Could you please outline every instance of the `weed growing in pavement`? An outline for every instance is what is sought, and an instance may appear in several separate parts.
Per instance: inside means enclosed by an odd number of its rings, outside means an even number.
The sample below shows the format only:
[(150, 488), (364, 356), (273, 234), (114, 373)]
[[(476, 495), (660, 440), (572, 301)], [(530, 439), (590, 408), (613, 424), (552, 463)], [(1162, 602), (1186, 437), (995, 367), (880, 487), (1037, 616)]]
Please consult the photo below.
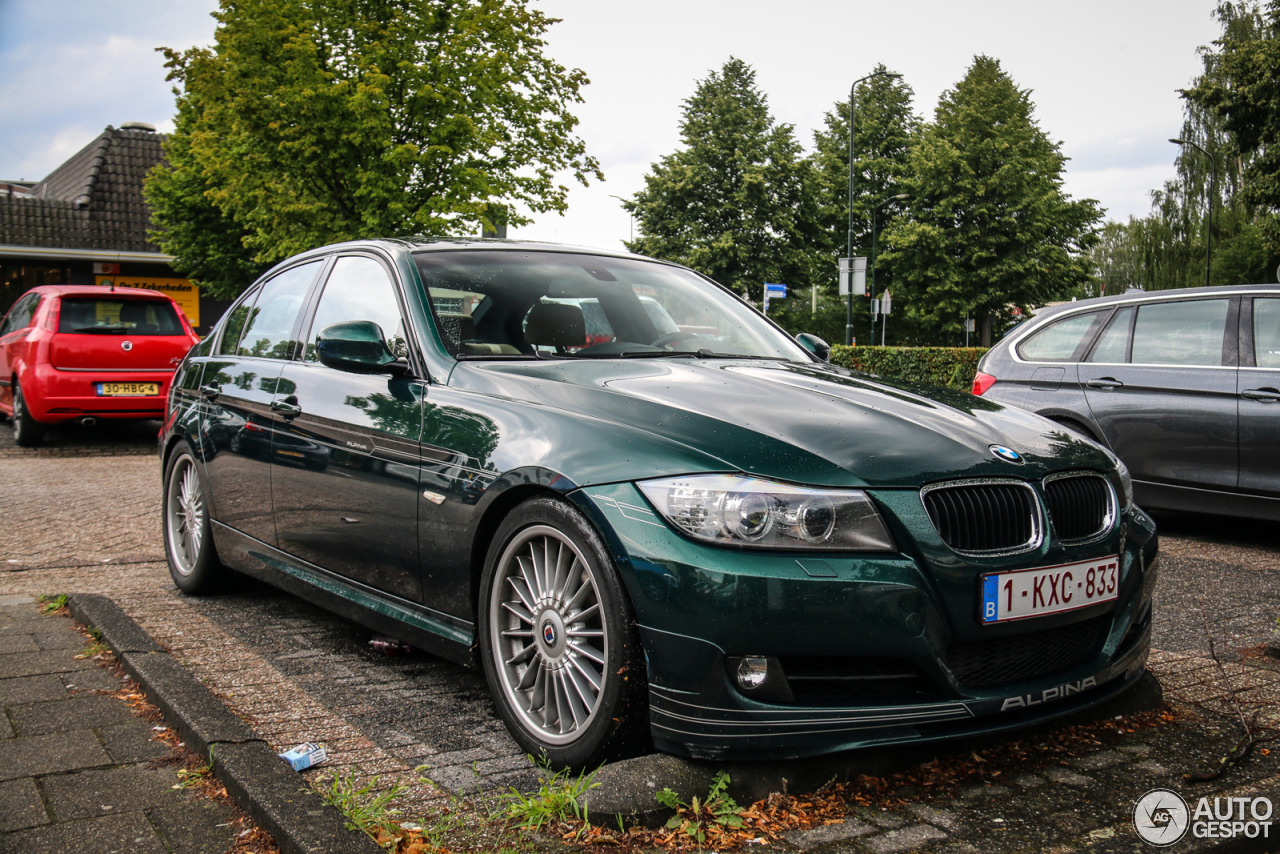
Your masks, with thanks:
[(41, 608), (42, 613), (47, 614), (53, 614), (61, 611), (67, 607), (68, 597), (66, 593), (55, 596), (40, 596), (38, 600), (42, 603)]
[(109, 647), (101, 638), (101, 634), (94, 627), (88, 627), (87, 631), (91, 638), (82, 652), (76, 655), (76, 659), (95, 659), (103, 655), (110, 655), (111, 651)]
[(212, 767), (208, 764), (203, 764), (193, 769), (180, 769), (176, 772), (179, 782), (172, 787), (180, 790), (196, 787), (212, 781), (213, 775)]
[(384, 791), (373, 794), (379, 783), (379, 777), (375, 776), (362, 786), (356, 784), (354, 770), (343, 776), (334, 774), (327, 787), (319, 787), (320, 796), (329, 804), (337, 808), (347, 819), (347, 828), (361, 830), (376, 838), (378, 832), (393, 833), (396, 827), (394, 817), (401, 812), (388, 806), (407, 790), (408, 786), (399, 781)]
[(696, 840), (700, 847), (705, 843), (708, 830), (712, 828), (732, 829), (742, 827), (744, 822), (741, 809), (726, 792), (731, 779), (726, 772), (720, 771), (714, 778), (705, 800), (701, 802), (695, 795), (691, 804), (686, 804), (668, 787), (656, 793), (656, 799), (662, 805), (677, 811), (675, 815), (666, 824), (667, 829), (676, 830)]
[(527, 796), (513, 788), (499, 796), (505, 805), (498, 812), (503, 817), (514, 820), (520, 828), (537, 830), (547, 823), (574, 820), (582, 822), (584, 831), (591, 828), (586, 810), (578, 801), (587, 791), (601, 784), (594, 782), (595, 772), (582, 772), (575, 778), (567, 768), (552, 774), (545, 760), (540, 761), (529, 755), (530, 761), (541, 770), (541, 781), (538, 791)]

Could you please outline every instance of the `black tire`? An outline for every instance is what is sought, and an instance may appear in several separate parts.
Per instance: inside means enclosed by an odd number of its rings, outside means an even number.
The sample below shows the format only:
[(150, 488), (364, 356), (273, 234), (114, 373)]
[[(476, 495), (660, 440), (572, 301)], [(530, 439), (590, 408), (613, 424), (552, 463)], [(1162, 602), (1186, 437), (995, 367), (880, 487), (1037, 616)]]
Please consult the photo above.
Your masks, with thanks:
[(204, 595), (224, 590), (231, 586), (234, 573), (219, 562), (211, 534), (208, 494), (198, 462), (185, 441), (181, 441), (173, 449), (165, 471), (162, 496), (162, 525), (166, 557), (171, 576), (176, 584), (183, 592), (193, 595)]
[(593, 769), (601, 763), (631, 756), (648, 746), (648, 701), (644, 659), (634, 617), (617, 571), (602, 538), (579, 512), (558, 499), (543, 497), (519, 505), (500, 525), (488, 549), (479, 596), (479, 643), (486, 678), (500, 716), (523, 751), (546, 762), (553, 768)]
[(36, 447), (42, 443), (45, 431), (45, 425), (35, 420), (26, 405), (24, 396), (20, 385), (15, 381), (13, 385), (13, 408), (12, 425), (15, 444), (22, 447)]

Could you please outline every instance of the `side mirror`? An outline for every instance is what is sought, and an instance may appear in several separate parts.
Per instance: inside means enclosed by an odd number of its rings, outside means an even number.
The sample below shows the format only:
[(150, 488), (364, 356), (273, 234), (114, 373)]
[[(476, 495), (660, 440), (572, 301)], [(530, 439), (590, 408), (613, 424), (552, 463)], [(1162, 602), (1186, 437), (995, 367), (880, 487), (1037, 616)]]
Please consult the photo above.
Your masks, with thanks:
[(333, 369), (357, 373), (386, 373), (402, 376), (409, 372), (409, 365), (405, 360), (397, 358), (387, 346), (382, 330), (377, 324), (370, 321), (352, 321), (332, 325), (322, 330), (316, 340), (317, 353), (321, 363)]
[(799, 333), (796, 337), (797, 342), (805, 349), (824, 362), (829, 360), (831, 348), (824, 340), (810, 333)]

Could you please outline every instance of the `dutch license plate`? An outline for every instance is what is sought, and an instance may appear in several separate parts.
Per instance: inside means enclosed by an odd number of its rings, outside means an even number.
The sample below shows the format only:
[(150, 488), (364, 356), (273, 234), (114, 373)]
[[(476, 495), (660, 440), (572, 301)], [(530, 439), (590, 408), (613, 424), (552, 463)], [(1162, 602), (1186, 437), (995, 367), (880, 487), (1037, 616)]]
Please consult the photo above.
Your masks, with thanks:
[(128, 382), (101, 382), (96, 384), (98, 396), (155, 396), (159, 394), (160, 384), (153, 382), (132, 383)]
[(1118, 557), (1110, 557), (1050, 567), (988, 574), (982, 577), (982, 622), (988, 624), (1070, 611), (1118, 599)]

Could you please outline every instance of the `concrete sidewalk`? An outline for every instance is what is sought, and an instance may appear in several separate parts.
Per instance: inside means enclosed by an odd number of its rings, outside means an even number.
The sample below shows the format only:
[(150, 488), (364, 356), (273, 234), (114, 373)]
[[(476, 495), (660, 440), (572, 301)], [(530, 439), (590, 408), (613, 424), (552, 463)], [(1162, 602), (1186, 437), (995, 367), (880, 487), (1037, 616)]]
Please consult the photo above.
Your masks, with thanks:
[(233, 827), (234, 811), (228, 803), (199, 798), (181, 787), (182, 758), (172, 747), (153, 737), (162, 726), (134, 714), (124, 699), (111, 695), (129, 684), (84, 654), (88, 643), (66, 616), (46, 616), (31, 598), (11, 596), (0, 599), (0, 821), (0, 851), (27, 854), (70, 851), (139, 854), (171, 852), (220, 854), (231, 848), (238, 830)]

